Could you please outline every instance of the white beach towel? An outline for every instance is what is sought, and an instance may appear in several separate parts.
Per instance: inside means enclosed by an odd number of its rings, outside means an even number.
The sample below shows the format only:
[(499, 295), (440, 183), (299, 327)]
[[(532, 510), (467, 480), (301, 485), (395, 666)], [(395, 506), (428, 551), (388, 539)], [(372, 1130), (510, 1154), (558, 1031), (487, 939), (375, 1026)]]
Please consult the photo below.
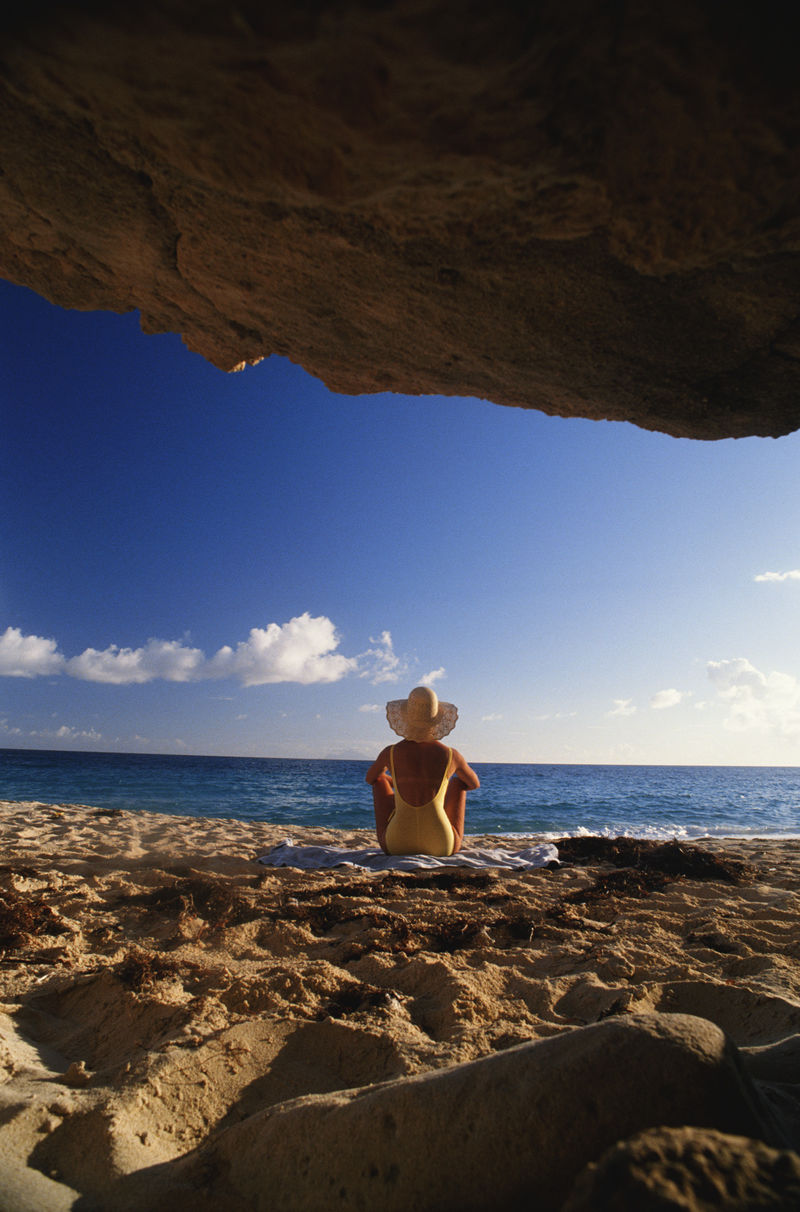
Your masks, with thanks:
[(469, 848), (449, 857), (437, 857), (426, 855), (394, 856), (385, 854), (379, 847), (348, 849), (331, 846), (296, 846), (287, 838), (258, 860), (262, 864), (275, 867), (291, 866), (306, 869), (322, 869), (345, 865), (364, 868), (375, 871), (394, 870), (432, 870), (450, 867), (463, 867), (476, 869), (497, 868), (520, 870), (540, 868), (559, 861), (557, 848), (549, 842), (518, 850), (475, 848)]

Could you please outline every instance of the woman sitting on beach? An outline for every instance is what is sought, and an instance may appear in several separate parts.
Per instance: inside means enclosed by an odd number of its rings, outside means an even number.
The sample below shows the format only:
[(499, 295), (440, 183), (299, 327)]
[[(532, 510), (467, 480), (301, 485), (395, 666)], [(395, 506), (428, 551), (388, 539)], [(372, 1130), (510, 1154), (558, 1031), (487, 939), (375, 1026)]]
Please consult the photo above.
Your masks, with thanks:
[(417, 687), (407, 699), (388, 702), (386, 710), (389, 726), (404, 739), (400, 743), (384, 748), (366, 774), (366, 782), (372, 785), (378, 843), (387, 854), (428, 854), (434, 856), (448, 856), (460, 851), (464, 829), (466, 792), (481, 786), (478, 777), (459, 752), (440, 743), (440, 739), (454, 729), (458, 714), (455, 705), (439, 701), (434, 691), (427, 687)]

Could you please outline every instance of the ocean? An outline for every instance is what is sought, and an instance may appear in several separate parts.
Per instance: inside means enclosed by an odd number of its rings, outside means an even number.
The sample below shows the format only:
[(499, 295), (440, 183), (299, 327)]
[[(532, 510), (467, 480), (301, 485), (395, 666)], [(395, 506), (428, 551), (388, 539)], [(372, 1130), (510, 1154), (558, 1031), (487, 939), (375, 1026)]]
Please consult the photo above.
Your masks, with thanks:
[[(474, 763), (482, 785), (467, 797), (466, 835), (485, 833), (509, 835), (537, 834), (545, 838), (583, 834), (689, 839), (705, 836), (800, 838), (800, 767), (613, 766)], [(364, 781), (368, 761), (350, 761), (155, 755), (0, 749), (0, 799), (80, 804), (199, 817), (233, 818), (296, 826), (322, 826), (345, 829), (373, 826), (371, 791)]]

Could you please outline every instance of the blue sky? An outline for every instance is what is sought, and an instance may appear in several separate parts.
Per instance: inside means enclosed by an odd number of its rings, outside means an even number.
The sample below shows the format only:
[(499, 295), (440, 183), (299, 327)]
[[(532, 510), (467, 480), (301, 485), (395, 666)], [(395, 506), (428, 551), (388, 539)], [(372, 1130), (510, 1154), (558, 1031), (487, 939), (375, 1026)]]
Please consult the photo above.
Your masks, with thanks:
[(697, 443), (648, 433), (626, 424), (559, 419), (470, 399), (336, 395), (283, 358), (227, 376), (186, 350), (176, 335), (142, 335), (136, 315), (65, 312), (23, 289), (2, 282), (2, 538), (0, 542), (0, 746), (278, 756), (372, 757), (389, 738), (383, 706), (426, 679), (461, 711), (453, 742), (473, 761), (795, 764), (800, 760), (800, 495), (797, 490), (800, 437)]

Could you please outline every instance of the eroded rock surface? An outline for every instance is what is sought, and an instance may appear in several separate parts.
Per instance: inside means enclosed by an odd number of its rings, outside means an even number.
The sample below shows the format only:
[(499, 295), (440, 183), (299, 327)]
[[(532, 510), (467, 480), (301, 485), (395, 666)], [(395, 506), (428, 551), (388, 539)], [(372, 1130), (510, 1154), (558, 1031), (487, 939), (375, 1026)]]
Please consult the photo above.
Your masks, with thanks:
[(145, 331), (180, 331), (189, 347), (225, 369), (275, 353), (289, 356), (338, 391), (472, 395), (560, 414), (631, 420), (642, 426), (700, 438), (784, 433), (800, 425), (800, 100), (789, 0), (754, 5), (738, 0), (675, 0), (671, 5), (551, 0), (530, 5), (418, 0), (283, 3), (145, 0), (134, 6), (85, 1), (9, 8), (0, 25), (0, 273), (66, 307), (140, 311)]

